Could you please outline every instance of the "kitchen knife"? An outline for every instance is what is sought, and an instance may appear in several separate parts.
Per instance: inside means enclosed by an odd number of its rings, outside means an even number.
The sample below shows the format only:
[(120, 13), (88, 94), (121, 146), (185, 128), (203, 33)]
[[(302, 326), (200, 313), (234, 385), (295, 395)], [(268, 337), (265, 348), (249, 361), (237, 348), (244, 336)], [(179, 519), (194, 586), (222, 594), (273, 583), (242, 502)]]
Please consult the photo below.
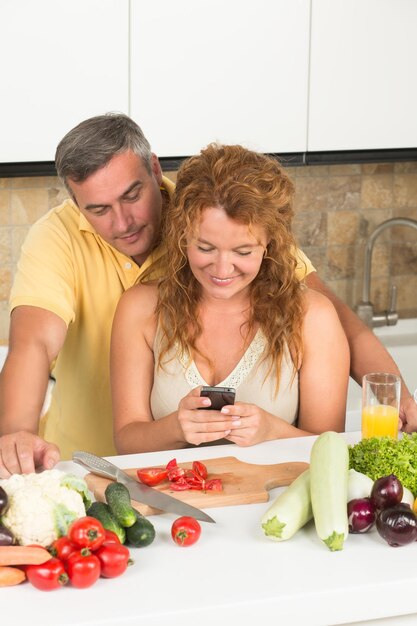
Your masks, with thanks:
[(138, 482), (129, 476), (119, 468), (110, 462), (102, 458), (87, 452), (81, 451), (73, 452), (73, 461), (83, 466), (98, 475), (118, 481), (126, 486), (132, 498), (138, 502), (146, 504), (158, 509), (178, 514), (190, 516), (202, 521), (215, 523), (215, 520), (201, 510), (153, 488)]

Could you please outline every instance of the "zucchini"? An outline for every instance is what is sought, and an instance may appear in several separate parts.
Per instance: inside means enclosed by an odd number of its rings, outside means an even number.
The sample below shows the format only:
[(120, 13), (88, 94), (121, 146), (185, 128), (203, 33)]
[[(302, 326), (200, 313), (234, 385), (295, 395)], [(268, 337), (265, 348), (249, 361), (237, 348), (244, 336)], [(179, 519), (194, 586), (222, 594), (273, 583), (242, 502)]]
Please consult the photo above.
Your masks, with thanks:
[(120, 543), (125, 543), (126, 539), (126, 532), (124, 528), (116, 520), (111, 512), (110, 507), (106, 503), (102, 502), (93, 502), (90, 506), (86, 512), (86, 515), (93, 517), (99, 521), (100, 521), (104, 528), (111, 531), (115, 533), (119, 539)]
[(312, 447), (310, 459), (310, 487), (312, 507), (317, 535), (327, 546), (332, 551), (341, 550), (348, 534), (347, 497), (348, 490), (349, 460), (348, 446), (341, 435), (332, 431), (327, 431), (318, 436)]
[(261, 526), (266, 536), (275, 541), (283, 541), (290, 538), (313, 517), (310, 494), (310, 472), (308, 468), (294, 480), (277, 498), (263, 516), (261, 520)]
[(151, 522), (145, 517), (136, 510), (136, 521), (134, 525), (126, 529), (126, 537), (127, 543), (137, 547), (145, 547), (151, 544), (155, 537), (155, 529)]
[(105, 497), (106, 501), (109, 506), (112, 513), (115, 518), (120, 525), (126, 528), (132, 526), (136, 521), (136, 513), (131, 504), (131, 500), (129, 492), (126, 486), (118, 482), (112, 482), (105, 488)]

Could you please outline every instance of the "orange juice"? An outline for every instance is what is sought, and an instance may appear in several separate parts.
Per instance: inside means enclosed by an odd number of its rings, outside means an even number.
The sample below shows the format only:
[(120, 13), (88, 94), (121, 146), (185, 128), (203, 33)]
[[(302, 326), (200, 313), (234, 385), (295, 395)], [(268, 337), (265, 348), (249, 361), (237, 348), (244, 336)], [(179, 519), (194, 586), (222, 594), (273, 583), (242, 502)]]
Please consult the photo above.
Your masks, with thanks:
[(362, 437), (366, 438), (382, 436), (389, 436), (396, 439), (398, 436), (398, 429), (399, 413), (396, 408), (388, 405), (379, 405), (365, 406), (362, 411)]

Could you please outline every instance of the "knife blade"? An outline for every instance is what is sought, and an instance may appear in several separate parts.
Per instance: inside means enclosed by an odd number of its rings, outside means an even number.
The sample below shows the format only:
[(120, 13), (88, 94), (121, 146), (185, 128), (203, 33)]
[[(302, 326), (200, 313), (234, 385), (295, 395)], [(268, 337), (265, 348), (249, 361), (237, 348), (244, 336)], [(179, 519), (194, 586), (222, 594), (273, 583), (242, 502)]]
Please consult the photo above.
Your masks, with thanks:
[(77, 451), (73, 453), (73, 461), (83, 466), (98, 475), (118, 481), (126, 486), (132, 498), (137, 501), (151, 506), (158, 509), (178, 514), (191, 516), (201, 521), (215, 523), (215, 520), (201, 510), (153, 488), (138, 482), (129, 476), (122, 470), (112, 463), (103, 458), (87, 452), (81, 451)]

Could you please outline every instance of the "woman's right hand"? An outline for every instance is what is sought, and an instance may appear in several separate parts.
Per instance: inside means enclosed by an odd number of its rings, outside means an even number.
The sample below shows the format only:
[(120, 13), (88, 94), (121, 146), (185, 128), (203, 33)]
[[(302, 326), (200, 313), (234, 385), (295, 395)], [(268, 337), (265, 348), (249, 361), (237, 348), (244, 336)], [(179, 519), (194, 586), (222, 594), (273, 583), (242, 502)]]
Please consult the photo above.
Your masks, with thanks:
[(219, 411), (210, 409), (210, 398), (200, 396), (201, 387), (196, 387), (180, 401), (177, 414), (179, 423), (183, 433), (185, 441), (194, 445), (211, 442), (221, 439), (229, 435), (233, 427), (233, 419)]

